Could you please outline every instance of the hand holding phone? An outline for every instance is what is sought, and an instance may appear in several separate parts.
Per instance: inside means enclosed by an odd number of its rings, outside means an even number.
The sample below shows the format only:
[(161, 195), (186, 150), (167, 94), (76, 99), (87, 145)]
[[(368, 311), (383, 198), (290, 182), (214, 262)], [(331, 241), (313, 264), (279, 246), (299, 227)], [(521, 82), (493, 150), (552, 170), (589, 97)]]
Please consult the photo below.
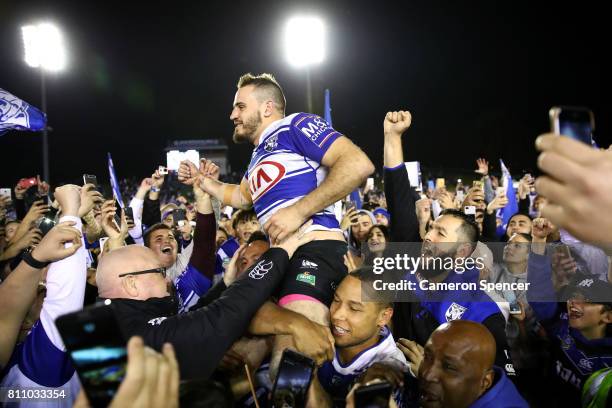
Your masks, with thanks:
[(96, 189), (97, 187), (97, 178), (95, 175), (83, 174), (83, 185), (89, 184), (93, 184)]
[(94, 406), (108, 406), (115, 395), (126, 373), (127, 350), (118, 324), (111, 306), (101, 305), (84, 309), (80, 311), (61, 316), (56, 321), (56, 325), (70, 356), (89, 401)]
[(273, 387), (272, 396), (273, 406), (278, 407), (288, 406), (291, 407), (301, 407), (305, 405), (306, 401), (306, 397), (312, 378), (315, 366), (315, 362), (311, 359), (301, 354), (289, 349), (285, 349), (282, 356), (276, 380)]
[(166, 175), (168, 174), (168, 170), (167, 167), (160, 165), (158, 168), (158, 174), (161, 175)]
[(355, 408), (387, 408), (389, 405), (389, 401), (391, 397), (392, 389), (391, 383), (384, 381), (367, 385), (359, 386), (355, 391), (354, 397), (355, 399)]
[(556, 134), (566, 136), (582, 142), (590, 146), (594, 145), (593, 144), (592, 134), (595, 128), (594, 115), (588, 108), (582, 107), (569, 107), (552, 107), (549, 112), (549, 117), (551, 124), (551, 131)]

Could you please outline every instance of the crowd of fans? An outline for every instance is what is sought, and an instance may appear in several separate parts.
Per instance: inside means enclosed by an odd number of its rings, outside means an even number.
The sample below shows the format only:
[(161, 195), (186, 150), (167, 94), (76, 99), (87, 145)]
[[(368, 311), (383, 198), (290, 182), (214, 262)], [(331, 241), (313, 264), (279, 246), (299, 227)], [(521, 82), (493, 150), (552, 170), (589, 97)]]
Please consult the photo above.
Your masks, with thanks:
[[(612, 154), (557, 135), (544, 135), (537, 139), (538, 165), (545, 175), (536, 180), (528, 174), (519, 180), (516, 197), (518, 211), (504, 224), (499, 214), (509, 201), (500, 179), (489, 175), (489, 162), (479, 157), (474, 183), (450, 188), (441, 184), (418, 193), (408, 179), (401, 138), (410, 136), (411, 115), (408, 111), (387, 112), (383, 124), (384, 161), (383, 178), (372, 185), (365, 182), (374, 169), (366, 154), (314, 114), (284, 115), (284, 96), (271, 76), (245, 76), (240, 80), (232, 114), (235, 141), (251, 141), (255, 147), (252, 163), (239, 185), (219, 182), (219, 169), (212, 161), (183, 162), (177, 173), (166, 175), (156, 170), (139, 182), (131, 178), (120, 182), (124, 204), (110, 197), (108, 187), (93, 184), (52, 186), (39, 178), (15, 174), (16, 186), (0, 200), (0, 388), (13, 389), (32, 387), (66, 390), (67, 399), (45, 403), (51, 406), (91, 406), (54, 320), (61, 316), (101, 302), (111, 305), (121, 331), (113, 334), (127, 345), (127, 373), (111, 404), (115, 406), (269, 406), (283, 349), (290, 348), (312, 359), (316, 365), (304, 404), (311, 407), (359, 406), (359, 389), (375, 384), (390, 384), (392, 391), (384, 406), (415, 407), (603, 407), (612, 405), (612, 270), (610, 261), (612, 221)], [(400, 276), (408, 282), (515, 284), (516, 290), (418, 291), (379, 298), (372, 291), (381, 275), (373, 269), (377, 257), (393, 257), (395, 243), (416, 243), (422, 257), (480, 258), (483, 264), (468, 269), (402, 270)], [(281, 162), (287, 168), (271, 181), (269, 169), (261, 175), (260, 157)], [(299, 182), (307, 191), (292, 191), (291, 176), (310, 171)], [(3, 403), (26, 406), (37, 402), (28, 399)], [(289, 166), (290, 161), (306, 163), (308, 170)], [(360, 195), (356, 201), (347, 198), (353, 189)]]

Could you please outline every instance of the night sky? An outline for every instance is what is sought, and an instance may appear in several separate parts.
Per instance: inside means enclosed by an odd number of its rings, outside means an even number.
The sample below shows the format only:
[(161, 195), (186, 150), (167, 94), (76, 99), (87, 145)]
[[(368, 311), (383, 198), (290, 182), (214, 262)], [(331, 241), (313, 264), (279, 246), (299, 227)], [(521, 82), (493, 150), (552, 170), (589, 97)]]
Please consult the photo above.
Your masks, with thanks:
[[(473, 169), (476, 157), (483, 155), (496, 164), (501, 156), (515, 175), (534, 168), (536, 155), (533, 146), (534, 137), (548, 129), (548, 109), (554, 105), (586, 105), (594, 111), (597, 125), (596, 140), (605, 147), (612, 143), (610, 81), (609, 15), (601, 4), (582, 2), (566, 7), (554, 2), (503, 1), (303, 2), (277, 1), (141, 2), (38, 1), (0, 1), (0, 87), (40, 107), (39, 73), (24, 64), (20, 26), (46, 18), (62, 27), (69, 49), (69, 69), (47, 79), (52, 182), (77, 181), (84, 172), (96, 174), (101, 182), (108, 177), (105, 152), (112, 152), (118, 177), (146, 176), (159, 164), (164, 164), (166, 142), (179, 139), (225, 138), (230, 145), (233, 127), (229, 119), (237, 77), (246, 72), (273, 72), (283, 87), (288, 101), (287, 114), (306, 110), (305, 73), (287, 65), (282, 50), (282, 31), (285, 20), (293, 14), (308, 12), (322, 16), (327, 28), (328, 48), (325, 63), (312, 69), (314, 113), (323, 114), (323, 89), (331, 88), (334, 127), (351, 138), (367, 152), (379, 169), (382, 164), (382, 122), (386, 111), (407, 108), (413, 113), (413, 124), (404, 141), (406, 160), (420, 160), (423, 166), (438, 174), (441, 169)], [(1, 166), (0, 187), (13, 187), (17, 179), (43, 172), (40, 135), (14, 131), (0, 137)], [(229, 158), (234, 170), (242, 172), (247, 164), (250, 147), (231, 145)]]

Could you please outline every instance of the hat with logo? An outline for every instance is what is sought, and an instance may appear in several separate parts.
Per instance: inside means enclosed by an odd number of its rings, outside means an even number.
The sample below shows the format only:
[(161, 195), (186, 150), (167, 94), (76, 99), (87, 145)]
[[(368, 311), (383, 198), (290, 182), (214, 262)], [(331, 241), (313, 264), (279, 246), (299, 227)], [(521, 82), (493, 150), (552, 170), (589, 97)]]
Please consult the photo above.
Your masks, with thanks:
[(583, 295), (589, 302), (594, 303), (612, 305), (612, 284), (606, 281), (601, 280), (596, 276), (588, 274), (577, 273), (571, 281), (566, 290), (567, 299), (570, 295), (578, 293)]

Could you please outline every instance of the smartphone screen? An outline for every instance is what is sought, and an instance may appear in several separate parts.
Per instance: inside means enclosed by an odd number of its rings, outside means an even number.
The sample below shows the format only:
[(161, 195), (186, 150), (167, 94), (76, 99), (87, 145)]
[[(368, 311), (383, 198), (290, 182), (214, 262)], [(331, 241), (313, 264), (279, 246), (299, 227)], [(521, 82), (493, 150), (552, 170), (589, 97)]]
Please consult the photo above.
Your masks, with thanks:
[(122, 336), (111, 306), (99, 305), (73, 313), (61, 316), (56, 320), (56, 324), (78, 374), (81, 383), (92, 406), (96, 407), (107, 406), (115, 395), (118, 388), (125, 375), (127, 357), (126, 344)]
[(509, 303), (509, 313), (512, 314), (521, 314), (521, 308), (519, 303), (515, 299), (515, 301)]
[(594, 118), (593, 114), (589, 109), (582, 107), (552, 107), (549, 113), (551, 124), (551, 129), (553, 133), (563, 135), (582, 142), (592, 146), (592, 133), (594, 129)]
[(0, 196), (5, 196), (10, 198), (11, 196), (11, 189), (9, 188), (0, 188)]
[(313, 360), (294, 351), (286, 349), (283, 353), (275, 383), (273, 389), (272, 396), (273, 406), (278, 407), (288, 406), (291, 407), (300, 407), (305, 405), (307, 392), (311, 382), (315, 364)]
[(125, 209), (124, 207), (125, 214), (127, 218), (130, 218), (133, 222), (134, 218), (133, 213), (133, 208), (131, 207), (126, 207)]
[(355, 408), (387, 408), (389, 405), (389, 400), (391, 395), (392, 389), (391, 385), (387, 382), (382, 382), (365, 386), (361, 386), (355, 390)]
[(87, 184), (92, 184), (97, 187), (97, 177), (94, 175), (84, 174), (83, 177), (83, 181), (84, 185)]

